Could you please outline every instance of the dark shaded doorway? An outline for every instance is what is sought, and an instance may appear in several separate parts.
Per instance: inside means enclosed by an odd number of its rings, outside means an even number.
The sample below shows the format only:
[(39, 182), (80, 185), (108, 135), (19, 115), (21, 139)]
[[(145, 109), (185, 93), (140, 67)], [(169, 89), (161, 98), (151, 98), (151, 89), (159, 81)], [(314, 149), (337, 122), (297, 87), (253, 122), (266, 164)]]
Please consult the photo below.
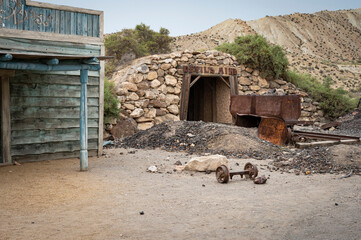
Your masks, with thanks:
[(191, 82), (198, 81), (190, 88), (187, 119), (189, 121), (202, 121), (207, 122), (228, 123), (232, 123), (232, 117), (229, 111), (230, 99), (230, 90), (229, 85), (224, 82), (224, 80), (228, 82), (228, 77), (223, 80), (218, 77), (202, 77), (197, 80), (197, 77), (192, 75)]

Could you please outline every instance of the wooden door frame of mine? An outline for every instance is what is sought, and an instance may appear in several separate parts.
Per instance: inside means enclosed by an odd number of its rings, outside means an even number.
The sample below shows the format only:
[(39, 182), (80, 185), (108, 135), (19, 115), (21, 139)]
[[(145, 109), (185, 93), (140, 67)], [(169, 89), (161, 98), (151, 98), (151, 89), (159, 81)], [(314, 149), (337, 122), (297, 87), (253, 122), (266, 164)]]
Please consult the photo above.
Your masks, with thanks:
[[(239, 91), (238, 90), (238, 77), (237, 72), (235, 68), (227, 68), (230, 69), (234, 69), (230, 75), (226, 74), (217, 74), (215, 70), (203, 72), (203, 68), (201, 67), (196, 68), (194, 67), (192, 68), (196, 71), (189, 71), (192, 70), (189, 66), (183, 66), (184, 73), (181, 91), (180, 108), (180, 120), (187, 120), (189, 100), (190, 89), (200, 78), (205, 77), (217, 77), (229, 87), (231, 95), (238, 95)], [(224, 78), (224, 77), (228, 77), (229, 81), (229, 86)], [(197, 76), (195, 80), (191, 81), (192, 76)], [(202, 71), (200, 74), (198, 69), (201, 69)], [(223, 67), (214, 67), (220, 69)]]
[(10, 107), (10, 96), (9, 81), (10, 77), (14, 77), (16, 71), (12, 70), (0, 70), (1, 86), (1, 123), (1, 146), (2, 162), (0, 165), (7, 165), (12, 163), (11, 156), (11, 130)]

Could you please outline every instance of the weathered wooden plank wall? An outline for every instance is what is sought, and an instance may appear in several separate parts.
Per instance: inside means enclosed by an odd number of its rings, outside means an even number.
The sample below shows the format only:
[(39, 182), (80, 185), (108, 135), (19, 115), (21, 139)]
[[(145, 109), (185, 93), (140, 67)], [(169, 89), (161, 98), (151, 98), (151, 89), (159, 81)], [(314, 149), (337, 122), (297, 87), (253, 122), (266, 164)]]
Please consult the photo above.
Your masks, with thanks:
[(28, 6), (25, 0), (0, 0), (0, 25), (4, 28), (40, 32), (54, 33), (72, 35), (94, 37), (100, 37), (99, 24), (100, 15), (63, 10), (52, 9), (44, 7)]
[(6, 49), (31, 53), (46, 53), (60, 55), (80, 55), (99, 56), (100, 54), (101, 47), (97, 45), (84, 44), (68, 43), (64, 42), (48, 41), (34, 40), (11, 38), (0, 38), (0, 49)]
[[(22, 161), (29, 161), (47, 159), (51, 159), (78, 156), (80, 148), (79, 140), (80, 88), (80, 80), (79, 76), (41, 74), (24, 71), (17, 71), (15, 77), (10, 79), (10, 97), (11, 123), (12, 127), (11, 136), (11, 151), (13, 160)], [(88, 116), (89, 126), (88, 130), (90, 155), (96, 155), (98, 150), (99, 98), (99, 77), (89, 77), (88, 94)]]
[[(2, 99), (0, 96), (0, 164), (3, 163), (2, 156), (2, 108), (1, 110), (2, 106)], [(0, 93), (2, 93), (2, 84), (0, 84)]]

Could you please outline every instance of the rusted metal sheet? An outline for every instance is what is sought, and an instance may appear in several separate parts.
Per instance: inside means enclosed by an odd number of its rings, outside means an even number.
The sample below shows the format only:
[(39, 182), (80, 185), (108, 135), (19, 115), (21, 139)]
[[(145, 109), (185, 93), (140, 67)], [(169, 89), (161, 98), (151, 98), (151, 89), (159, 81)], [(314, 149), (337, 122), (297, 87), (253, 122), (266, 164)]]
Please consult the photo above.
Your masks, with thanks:
[(276, 117), (284, 120), (286, 124), (292, 124), (296, 123), (301, 114), (301, 110), (300, 97), (297, 95), (271, 96), (245, 95), (232, 95), (231, 98), (231, 103), (230, 110), (233, 117), (237, 118), (237, 115), (247, 115), (263, 117)]
[(285, 145), (288, 141), (288, 131), (287, 126), (284, 120), (277, 118), (262, 118), (261, 122), (258, 128), (258, 136), (259, 138), (270, 142), (277, 145)]

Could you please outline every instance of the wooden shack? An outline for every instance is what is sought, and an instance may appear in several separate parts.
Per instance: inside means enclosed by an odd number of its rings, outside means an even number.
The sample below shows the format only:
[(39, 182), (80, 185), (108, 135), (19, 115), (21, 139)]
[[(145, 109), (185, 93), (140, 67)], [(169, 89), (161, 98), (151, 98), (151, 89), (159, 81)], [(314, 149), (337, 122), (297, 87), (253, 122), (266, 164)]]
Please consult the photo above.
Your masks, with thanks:
[(103, 88), (104, 72), (103, 63), (99, 61), (104, 59), (103, 30), (103, 11), (98, 11), (24, 0), (0, 0), (0, 65), (1, 119), (0, 164), (8, 164), (16, 161), (21, 162), (58, 159), (81, 156), (81, 170), (87, 170), (87, 156), (102, 155), (103, 101)]

